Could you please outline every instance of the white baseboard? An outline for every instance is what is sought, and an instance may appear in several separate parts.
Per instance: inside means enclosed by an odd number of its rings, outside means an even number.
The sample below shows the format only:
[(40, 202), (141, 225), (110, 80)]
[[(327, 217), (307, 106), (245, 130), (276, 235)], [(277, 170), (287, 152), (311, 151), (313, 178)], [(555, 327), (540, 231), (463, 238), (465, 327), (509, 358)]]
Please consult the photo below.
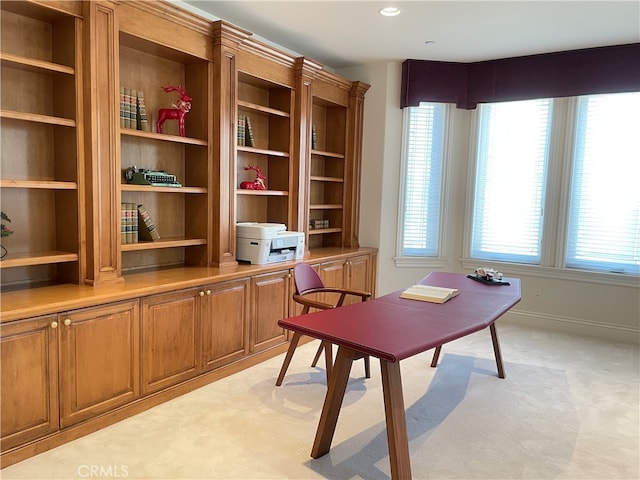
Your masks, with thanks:
[(511, 310), (504, 315), (501, 320), (507, 323), (522, 325), (580, 335), (589, 336), (630, 343), (636, 343), (640, 344), (640, 328), (613, 324), (606, 324), (580, 319), (544, 314), (528, 311)]

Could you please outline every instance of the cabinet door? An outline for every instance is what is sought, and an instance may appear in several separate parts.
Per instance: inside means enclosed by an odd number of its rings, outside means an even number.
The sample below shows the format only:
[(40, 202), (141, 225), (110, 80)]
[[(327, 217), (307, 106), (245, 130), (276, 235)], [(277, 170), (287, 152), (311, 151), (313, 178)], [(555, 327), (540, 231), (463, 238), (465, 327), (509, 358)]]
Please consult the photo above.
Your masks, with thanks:
[[(346, 261), (342, 260), (335, 261), (321, 264), (318, 267), (318, 273), (326, 287), (342, 288), (346, 287), (346, 280), (347, 275), (346, 270)], [(335, 304), (339, 298), (339, 294), (320, 294), (318, 300), (328, 304)]]
[(202, 343), (203, 367), (205, 371), (211, 370), (238, 360), (248, 354), (249, 285), (249, 280), (247, 279), (212, 286), (205, 289), (202, 299)]
[[(346, 284), (347, 288), (371, 292), (372, 288), (370, 284), (370, 258), (366, 255), (351, 258), (346, 262), (347, 270)], [(344, 303), (348, 304), (362, 301), (358, 298), (352, 296)]]
[(156, 295), (142, 300), (142, 362), (141, 366), (142, 386), (142, 393), (146, 394), (163, 389), (193, 377), (198, 373), (199, 350), (197, 346), (196, 334), (199, 330), (199, 289), (191, 289), (173, 293)]
[(0, 359), (2, 367), (0, 371), (0, 393), (1, 397), (0, 422), (1, 439), (0, 449), (4, 451), (57, 430), (59, 426), (58, 397), (58, 357), (57, 324), (55, 316), (49, 316), (3, 325), (0, 331)]
[(252, 322), (251, 337), (251, 351), (255, 352), (267, 349), (286, 341), (286, 330), (278, 326), (278, 320), (288, 317), (288, 308), (290, 293), (290, 271), (286, 271), (263, 275), (252, 278), (251, 318)]
[[(353, 257), (346, 260), (341, 260), (318, 265), (318, 271), (325, 285), (329, 287), (338, 287), (347, 288), (365, 291), (371, 291), (370, 279), (370, 259), (368, 255), (360, 255), (362, 256)], [(334, 294), (325, 294), (321, 301), (328, 303), (335, 303), (338, 299), (338, 295)], [(348, 296), (345, 300), (345, 305), (360, 302), (360, 297)]]
[(59, 314), (58, 319), (60, 334), (60, 370), (61, 428), (87, 419), (127, 403), (139, 397), (139, 310), (137, 301), (129, 301)]

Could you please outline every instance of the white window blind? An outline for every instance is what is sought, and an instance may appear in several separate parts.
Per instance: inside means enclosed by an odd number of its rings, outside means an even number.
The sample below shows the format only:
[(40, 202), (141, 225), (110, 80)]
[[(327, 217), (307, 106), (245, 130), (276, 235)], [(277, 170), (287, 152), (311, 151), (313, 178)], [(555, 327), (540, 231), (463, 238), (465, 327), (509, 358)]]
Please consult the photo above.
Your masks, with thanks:
[(445, 120), (446, 108), (445, 104), (424, 103), (417, 107), (408, 107), (405, 118), (404, 177), (402, 206), (403, 210), (400, 217), (403, 221), (401, 227), (401, 256), (437, 256), (439, 249), (440, 218), (443, 162), (445, 133)]
[(628, 273), (640, 273), (640, 92), (631, 93), (589, 96), (579, 98), (578, 106), (568, 226), (566, 266), (584, 269)]
[(521, 263), (540, 263), (542, 231), (551, 119), (552, 99), (535, 100), (479, 105), (478, 143), (476, 161), (476, 172), (470, 254), (472, 258)]

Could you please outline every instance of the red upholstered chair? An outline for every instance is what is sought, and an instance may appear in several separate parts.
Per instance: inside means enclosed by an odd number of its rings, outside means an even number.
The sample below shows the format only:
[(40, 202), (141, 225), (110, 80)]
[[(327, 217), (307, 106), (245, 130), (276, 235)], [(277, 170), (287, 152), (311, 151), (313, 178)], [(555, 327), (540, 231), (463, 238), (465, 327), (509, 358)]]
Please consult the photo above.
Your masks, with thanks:
[[(294, 266), (294, 281), (296, 289), (292, 299), (303, 306), (302, 314), (307, 314), (311, 308), (323, 310), (341, 307), (348, 295), (358, 297), (364, 302), (371, 297), (371, 293), (362, 291), (342, 288), (326, 287), (316, 271), (309, 264), (301, 263)], [(294, 353), (302, 334), (295, 331), (276, 382), (277, 387), (281, 385)], [(332, 344), (323, 340), (317, 351), (312, 364), (314, 368), (323, 350), (325, 353), (326, 374), (328, 382), (333, 363)], [(321, 302), (308, 297), (319, 293), (333, 293), (339, 295), (337, 302), (333, 304)], [(364, 360), (366, 378), (370, 378), (370, 359), (368, 355), (361, 355)]]

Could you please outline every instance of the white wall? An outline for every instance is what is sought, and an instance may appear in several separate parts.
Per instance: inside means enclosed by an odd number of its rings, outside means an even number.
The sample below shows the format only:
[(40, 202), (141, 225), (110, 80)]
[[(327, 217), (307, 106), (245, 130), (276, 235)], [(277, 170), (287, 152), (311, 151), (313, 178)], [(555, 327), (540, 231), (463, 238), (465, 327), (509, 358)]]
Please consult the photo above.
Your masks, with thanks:
[[(381, 295), (408, 286), (431, 271), (426, 268), (397, 267), (393, 258), (396, 252), (396, 240), (402, 131), (402, 112), (399, 106), (400, 98), (401, 62), (383, 62), (336, 71), (345, 77), (370, 83), (371, 87), (365, 98), (360, 226), (360, 243), (364, 246), (378, 247), (379, 253), (377, 294)], [(600, 281), (592, 276), (587, 278), (571, 277), (556, 269), (524, 269), (515, 267), (510, 271), (503, 267), (503, 274), (522, 278), (522, 301), (506, 316), (504, 320), (564, 331), (640, 343), (640, 279), (636, 279), (635, 285), (623, 282)], [(451, 143), (454, 147), (451, 154), (445, 187), (444, 270), (466, 272), (473, 270), (471, 265), (462, 266), (464, 228), (469, 154), (468, 150), (472, 112), (454, 109), (452, 114)]]

